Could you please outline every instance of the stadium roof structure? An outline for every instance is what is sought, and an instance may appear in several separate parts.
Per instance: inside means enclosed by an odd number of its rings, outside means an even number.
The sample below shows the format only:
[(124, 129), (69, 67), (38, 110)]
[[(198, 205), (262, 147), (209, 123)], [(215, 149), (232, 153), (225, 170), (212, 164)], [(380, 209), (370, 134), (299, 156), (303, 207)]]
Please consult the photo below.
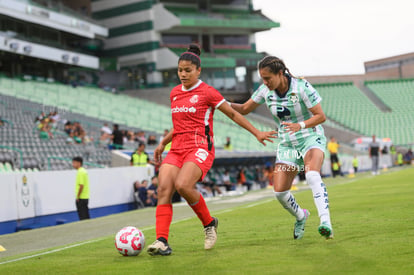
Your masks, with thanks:
[[(0, 35), (0, 51), (2, 55), (3, 66), (2, 70), (13, 76), (24, 74), (42, 74), (42, 77), (54, 78), (52, 71), (56, 70), (60, 65), (60, 72), (63, 68), (80, 67), (95, 70), (99, 69), (99, 58), (96, 53), (102, 39), (108, 35), (108, 29), (93, 20), (74, 13), (68, 13), (60, 11), (30, 0), (1, 0), (0, 5), (0, 24), (2, 28)], [(47, 67), (53, 67), (49, 72)]]

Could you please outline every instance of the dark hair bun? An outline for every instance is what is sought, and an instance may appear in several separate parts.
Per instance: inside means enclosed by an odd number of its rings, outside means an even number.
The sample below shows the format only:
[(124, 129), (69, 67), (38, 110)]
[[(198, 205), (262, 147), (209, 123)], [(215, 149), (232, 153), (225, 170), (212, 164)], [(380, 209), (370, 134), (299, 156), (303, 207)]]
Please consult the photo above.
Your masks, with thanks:
[(188, 50), (186, 51), (191, 52), (199, 56), (201, 55), (201, 51), (200, 47), (196, 44), (190, 44)]

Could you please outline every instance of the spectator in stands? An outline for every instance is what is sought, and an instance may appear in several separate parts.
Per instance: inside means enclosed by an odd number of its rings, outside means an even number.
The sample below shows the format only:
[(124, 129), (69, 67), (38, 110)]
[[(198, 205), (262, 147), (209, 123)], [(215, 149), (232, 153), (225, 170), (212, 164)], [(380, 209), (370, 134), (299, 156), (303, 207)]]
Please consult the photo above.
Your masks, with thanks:
[(158, 197), (158, 176), (153, 176), (151, 179), (151, 183), (147, 190), (148, 197), (151, 201), (151, 206), (155, 206), (157, 205)]
[(125, 148), (125, 144), (128, 142), (128, 138), (127, 134), (128, 136), (128, 131), (126, 130), (121, 130), (122, 135), (123, 139), (123, 145)]
[(56, 129), (60, 120), (60, 116), (56, 110), (52, 112), (49, 115), (50, 123), (52, 127), (52, 128)]
[(370, 157), (372, 162), (372, 166), (371, 171), (373, 175), (377, 175), (379, 174), (378, 163), (379, 165), (380, 149), (380, 144), (376, 141), (376, 137), (374, 134), (372, 137), (372, 141), (369, 145), (369, 157)]
[(229, 170), (226, 169), (223, 174), (222, 176), (222, 180), (224, 187), (225, 185), (226, 191), (228, 191), (235, 190), (235, 186), (234, 183), (232, 183), (230, 175)]
[(119, 130), (119, 126), (118, 124), (114, 124), (113, 127), (112, 135), (111, 136), (112, 144), (111, 149), (123, 149), (123, 135), (121, 131)]
[(43, 139), (49, 139), (53, 138), (53, 135), (51, 131), (51, 127), (49, 123), (49, 119), (47, 118), (43, 118), (39, 124), (38, 123), (38, 128), (40, 132), (39, 135), (40, 138)]
[(157, 145), (157, 140), (155, 135), (150, 135), (148, 138), (147, 144), (150, 145)]
[(66, 140), (67, 143), (69, 144), (73, 144), (74, 142), (73, 137), (74, 133), (74, 129), (73, 124), (69, 121), (67, 121), (64, 126), (64, 131), (68, 136)]
[(142, 201), (141, 200), (139, 194), (139, 190), (141, 186), (141, 185), (140, 181), (135, 181), (133, 184), (134, 190), (134, 194), (135, 204), (137, 209), (144, 208), (145, 206), (144, 202)]
[(136, 147), (135, 136), (133, 131), (126, 131), (126, 135), (124, 137), (124, 144), (123, 142), (124, 147), (128, 148), (132, 148)]
[(65, 124), (64, 128), (64, 132), (69, 136), (72, 136), (73, 128), (73, 126), (71, 122), (69, 121), (68, 120)]
[(321, 97), (308, 81), (293, 76), (282, 60), (274, 56), (267, 56), (258, 63), (258, 68), (263, 84), (256, 90), (248, 101), (243, 104), (231, 103), (232, 107), (242, 114), (247, 114), (253, 111), (261, 104), (265, 102), (277, 125), (280, 142), (278, 145), (273, 180), (275, 196), (283, 208), (296, 218), (294, 229), (294, 239), (301, 239), (304, 234), (305, 224), (309, 215), (309, 211), (300, 207), (290, 190), (294, 179), (299, 171), (304, 171), (307, 183), (311, 189), (320, 220), (319, 233), (327, 239), (334, 237), (331, 223), (327, 191), (320, 174), (326, 148), (326, 139), (322, 125), (326, 118), (320, 103)]
[(147, 144), (147, 140), (145, 136), (145, 132), (143, 131), (139, 131), (136, 136), (136, 141), (139, 141), (137, 142)]
[(108, 127), (108, 123), (104, 123), (104, 124), (101, 129), (100, 132), (101, 132), (100, 141), (103, 142), (107, 143), (109, 141), (112, 134), (112, 130)]
[(265, 167), (264, 176), (264, 177), (268, 179), (267, 180), (268, 185), (273, 186), (273, 181), (274, 167), (271, 165), (269, 165)]
[(86, 132), (82, 126), (79, 122), (74, 122), (73, 127), (73, 138), (75, 142), (79, 144), (83, 144), (85, 141)]
[(0, 116), (0, 126), (1, 128), (4, 124), (4, 122), (2, 118)]
[(267, 187), (268, 183), (267, 181), (267, 177), (265, 177), (265, 167), (256, 167), (255, 170), (255, 181), (259, 184), (262, 189)]
[(161, 143), (164, 137), (166, 137), (168, 135), (169, 131), (168, 129), (164, 129), (164, 131), (163, 135), (160, 136), (159, 143)]
[(244, 167), (242, 167), (238, 173), (237, 180), (239, 185), (243, 185), (246, 186), (248, 191), (251, 190), (252, 185), (253, 183), (251, 181), (247, 180), (246, 176), (246, 172)]
[(404, 163), (407, 164), (411, 164), (411, 162), (413, 159), (413, 153), (411, 149), (409, 149), (404, 155)]
[(141, 142), (135, 152), (131, 155), (130, 164), (131, 166), (142, 167), (146, 167), (148, 163), (153, 164), (154, 164), (154, 162), (150, 160), (149, 156), (148, 155), (145, 151), (145, 144)]
[(224, 146), (224, 150), (231, 151), (233, 151), (233, 147), (231, 143), (231, 139), (230, 137), (226, 137), (226, 142)]
[(76, 206), (78, 214), (80, 220), (88, 219), (90, 218), (88, 204), (90, 194), (89, 187), (89, 178), (88, 173), (83, 166), (83, 161), (82, 157), (77, 156), (72, 159), (72, 164), (73, 168), (77, 170), (75, 189), (76, 201)]
[(152, 201), (150, 197), (148, 195), (148, 180), (143, 180), (138, 190), (138, 195), (140, 199), (144, 204), (144, 206), (152, 206)]
[(205, 176), (201, 183), (205, 188), (210, 193), (214, 196), (216, 196), (216, 192), (217, 193), (222, 196), (222, 192), (219, 187), (217, 183), (217, 180), (212, 176), (210, 172), (209, 171), (206, 177)]
[(41, 112), (41, 114), (35, 118), (34, 122), (37, 123), (37, 122), (40, 123), (45, 117), (46, 119), (46, 116), (44, 112)]
[[(195, 188), (197, 183), (204, 178), (214, 161), (213, 132), (213, 118), (214, 110), (218, 109), (241, 126), (251, 132), (263, 145), (265, 140), (271, 141), (275, 132), (260, 132), (244, 118), (232, 109), (219, 92), (199, 79), (201, 71), (200, 48), (196, 45), (191, 45), (188, 51), (183, 53), (178, 60), (178, 75), (182, 84), (175, 87), (170, 92), (173, 128), (157, 147), (154, 152), (155, 161), (160, 162), (166, 145), (172, 141), (171, 149), (163, 161), (160, 169), (159, 176), (158, 202), (156, 212), (156, 241), (148, 246), (147, 252), (151, 255), (170, 255), (172, 251), (168, 244), (169, 231), (173, 213), (171, 199), (176, 189), (197, 215), (204, 228), (205, 238), (204, 249), (212, 249), (217, 239), (217, 233), (218, 220), (211, 216), (203, 197)], [(195, 139), (194, 135), (198, 135), (202, 143)], [(182, 109), (191, 110), (183, 113)]]

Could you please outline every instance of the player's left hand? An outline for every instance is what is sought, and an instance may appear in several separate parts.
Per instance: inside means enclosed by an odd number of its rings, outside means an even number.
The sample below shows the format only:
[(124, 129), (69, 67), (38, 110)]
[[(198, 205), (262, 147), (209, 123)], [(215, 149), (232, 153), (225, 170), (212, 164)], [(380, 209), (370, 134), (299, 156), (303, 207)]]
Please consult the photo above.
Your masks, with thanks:
[(300, 124), (298, 123), (294, 123), (282, 122), (281, 124), (283, 125), (285, 130), (291, 134), (292, 134), (300, 130), (301, 128)]
[(165, 148), (165, 147), (161, 142), (156, 148), (154, 151), (154, 162), (157, 164), (161, 164), (162, 160), (162, 154)]

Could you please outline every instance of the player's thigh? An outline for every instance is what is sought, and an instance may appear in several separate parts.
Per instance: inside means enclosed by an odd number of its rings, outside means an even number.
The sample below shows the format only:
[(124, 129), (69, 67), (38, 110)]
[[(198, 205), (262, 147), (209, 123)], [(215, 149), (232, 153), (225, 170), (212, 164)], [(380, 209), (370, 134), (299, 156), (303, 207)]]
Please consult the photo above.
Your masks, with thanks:
[(281, 192), (286, 191), (291, 189), (292, 183), (294, 179), (297, 174), (297, 167), (294, 165), (292, 165), (284, 163), (276, 163), (273, 176), (274, 191), (277, 192)]
[(171, 164), (166, 163), (161, 165), (158, 177), (159, 181), (158, 188), (158, 204), (163, 204), (170, 203), (171, 198), (175, 190), (174, 184), (178, 174), (180, 170), (180, 168), (176, 166)]
[(305, 167), (305, 172), (310, 171), (320, 171), (324, 160), (324, 153), (321, 149), (317, 148), (312, 148), (306, 152), (304, 159)]
[(183, 164), (176, 178), (175, 183), (175, 187), (178, 192), (181, 193), (184, 191), (194, 189), (196, 184), (201, 178), (203, 174), (201, 169), (196, 163), (191, 161), (188, 161)]

